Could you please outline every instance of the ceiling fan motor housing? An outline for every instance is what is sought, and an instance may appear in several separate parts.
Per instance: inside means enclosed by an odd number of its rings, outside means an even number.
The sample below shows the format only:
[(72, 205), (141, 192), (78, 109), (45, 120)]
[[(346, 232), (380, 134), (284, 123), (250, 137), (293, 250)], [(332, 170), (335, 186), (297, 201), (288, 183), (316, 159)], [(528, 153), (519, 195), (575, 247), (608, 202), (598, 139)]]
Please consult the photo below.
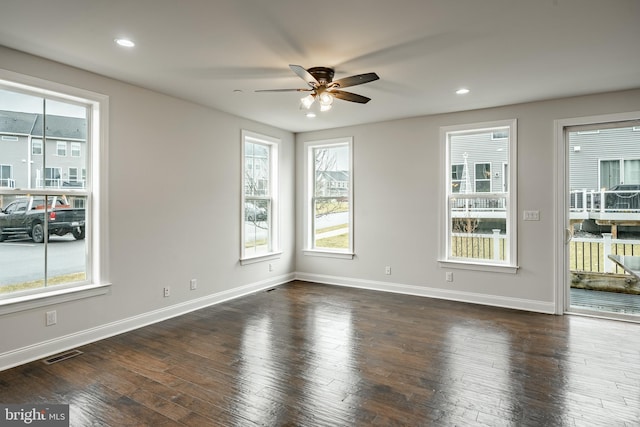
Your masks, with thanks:
[(334, 70), (330, 68), (324, 67), (313, 67), (306, 70), (321, 84), (326, 84), (331, 82), (334, 76)]

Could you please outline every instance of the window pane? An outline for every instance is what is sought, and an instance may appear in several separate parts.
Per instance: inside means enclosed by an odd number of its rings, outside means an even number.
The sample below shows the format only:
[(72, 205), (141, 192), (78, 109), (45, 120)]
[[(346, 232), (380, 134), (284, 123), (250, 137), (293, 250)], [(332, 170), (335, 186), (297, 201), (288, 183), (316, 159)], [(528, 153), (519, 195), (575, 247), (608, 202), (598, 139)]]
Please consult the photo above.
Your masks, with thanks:
[(245, 195), (249, 195), (253, 196), (260, 195), (269, 195), (270, 191), (270, 172), (269, 146), (251, 142), (245, 142)]
[(334, 199), (328, 198), (316, 198), (314, 204), (314, 247), (322, 249), (338, 249), (345, 250), (349, 249), (349, 202), (347, 198)]
[(267, 253), (271, 251), (270, 242), (270, 235), (271, 231), (270, 222), (270, 215), (271, 207), (270, 200), (263, 199), (247, 198), (245, 202), (244, 209), (245, 222), (244, 223), (245, 231), (244, 252), (245, 256), (253, 256)]
[(471, 261), (487, 261), (493, 263), (505, 263), (509, 261), (510, 245), (507, 211), (509, 197), (508, 193), (509, 127), (473, 131), (449, 132), (447, 136), (451, 175), (447, 198), (448, 218), (447, 230), (448, 236), (447, 257), (451, 259), (467, 259)]
[[(84, 187), (85, 179), (78, 179), (78, 170), (82, 170), (86, 179), (87, 150), (82, 148), (87, 145), (87, 107), (0, 89), (0, 98), (3, 102), (0, 108), (0, 133), (11, 137), (0, 140), (0, 158), (6, 167), (0, 168), (0, 207), (4, 208), (0, 219), (0, 295), (15, 292), (67, 284), (87, 282), (88, 278), (88, 256), (90, 249), (85, 239), (88, 199), (87, 193), (64, 195), (66, 187)], [(73, 140), (83, 153), (75, 157), (67, 156), (67, 140)], [(41, 193), (31, 194), (33, 189), (46, 190), (46, 195)]]
[(0, 220), (2, 231), (0, 237), (0, 294), (84, 281), (87, 279), (87, 252), (85, 236), (86, 224), (85, 208), (86, 196), (65, 197), (51, 194), (47, 196), (2, 196), (4, 214)]
[(337, 144), (329, 146), (314, 147), (312, 151), (314, 164), (314, 178), (312, 203), (313, 221), (312, 236), (314, 248), (321, 249), (341, 250), (345, 251), (350, 249), (350, 164), (348, 144)]
[(275, 216), (277, 215), (275, 203), (277, 192), (277, 168), (278, 150), (277, 141), (265, 136), (243, 131), (243, 199), (242, 240), (241, 259), (249, 258), (267, 254), (277, 251), (278, 245)]

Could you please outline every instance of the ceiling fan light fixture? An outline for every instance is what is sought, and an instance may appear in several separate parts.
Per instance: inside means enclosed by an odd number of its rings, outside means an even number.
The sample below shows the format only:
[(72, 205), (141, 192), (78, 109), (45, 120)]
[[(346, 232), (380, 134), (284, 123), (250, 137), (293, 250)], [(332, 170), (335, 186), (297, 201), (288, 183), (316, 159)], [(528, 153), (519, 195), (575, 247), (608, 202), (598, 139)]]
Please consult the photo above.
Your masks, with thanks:
[(309, 118), (315, 118), (316, 116), (316, 114), (314, 112), (310, 111), (306, 113), (306, 117)]
[(322, 112), (329, 111), (332, 107), (332, 105), (330, 104), (320, 104), (320, 111)]
[(301, 99), (301, 104), (305, 109), (309, 109), (313, 103), (314, 103), (315, 99), (314, 95), (310, 94), (302, 98)]
[[(328, 110), (333, 102), (333, 96), (329, 93), (325, 91), (319, 95), (319, 101), (321, 105), (321, 106), (326, 107), (324, 106), (329, 106)], [(325, 111), (327, 110), (322, 110)]]

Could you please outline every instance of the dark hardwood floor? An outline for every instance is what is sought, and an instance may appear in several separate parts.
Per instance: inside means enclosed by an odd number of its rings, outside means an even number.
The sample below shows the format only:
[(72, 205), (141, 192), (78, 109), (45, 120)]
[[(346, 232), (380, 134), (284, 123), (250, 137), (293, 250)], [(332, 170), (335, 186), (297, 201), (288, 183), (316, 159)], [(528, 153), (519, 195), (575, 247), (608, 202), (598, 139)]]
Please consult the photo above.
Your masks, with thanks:
[(193, 426), (462, 426), (485, 425), (542, 426), (640, 426), (640, 325), (578, 316), (553, 316), (417, 297), (300, 282), (292, 283), (208, 308), (79, 348), (84, 354), (49, 366), (40, 361), (0, 372), (0, 402), (5, 404), (48, 403), (69, 403), (71, 425), (150, 426), (188, 425)]

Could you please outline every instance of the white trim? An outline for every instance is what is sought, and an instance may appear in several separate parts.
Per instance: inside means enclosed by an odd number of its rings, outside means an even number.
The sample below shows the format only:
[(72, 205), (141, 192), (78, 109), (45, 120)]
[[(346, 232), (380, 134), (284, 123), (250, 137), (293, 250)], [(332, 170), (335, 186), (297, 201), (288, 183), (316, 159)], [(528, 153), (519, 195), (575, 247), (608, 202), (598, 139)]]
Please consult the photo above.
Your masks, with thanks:
[(481, 263), (479, 262), (475, 263), (467, 261), (459, 261), (448, 259), (450, 260), (437, 260), (441, 268), (454, 268), (467, 270), (482, 271), (500, 273), (516, 274), (520, 266), (516, 266), (504, 264)]
[(265, 261), (273, 260), (281, 258), (282, 250), (277, 252), (273, 252), (252, 257), (242, 258), (240, 260), (240, 265), (245, 265), (252, 264)]
[(348, 259), (353, 259), (356, 253), (350, 252), (343, 252), (323, 250), (313, 249), (304, 249), (302, 253), (306, 256), (323, 257), (329, 258)]
[[(109, 162), (108, 155), (108, 143), (109, 131), (108, 127), (109, 97), (102, 94), (6, 70), (0, 68), (0, 85), (14, 90), (33, 94), (35, 93), (48, 98), (86, 107), (88, 111), (87, 124), (90, 133), (87, 137), (87, 161), (92, 166), (87, 187), (92, 189), (87, 202), (87, 208), (92, 218), (87, 218), (86, 233), (87, 245), (91, 246), (91, 251), (87, 251), (87, 258), (91, 252), (91, 258), (87, 263), (87, 281), (89, 286), (98, 286), (108, 282), (109, 262), (108, 252), (109, 244), (109, 237), (108, 178)], [(87, 190), (56, 190), (61, 194), (87, 194)], [(30, 194), (38, 194), (39, 190), (29, 190)], [(43, 152), (47, 149), (43, 141)], [(48, 190), (39, 193), (52, 193)]]
[(0, 299), (0, 315), (28, 310), (61, 303), (71, 301), (102, 295), (109, 293), (109, 286), (112, 284), (103, 284), (99, 285), (87, 285), (68, 287), (61, 289), (52, 290), (13, 297), (4, 299)]
[[(440, 170), (440, 179), (445, 181), (440, 183), (438, 192), (439, 200), (443, 201), (438, 220), (439, 256), (440, 263), (454, 263), (457, 268), (462, 268), (462, 264), (468, 264), (463, 268), (489, 271), (506, 271), (515, 273), (518, 269), (517, 249), (518, 245), (517, 232), (518, 225), (517, 204), (518, 196), (517, 173), (517, 119), (507, 119), (495, 121), (446, 126), (440, 127), (440, 137), (439, 142), (441, 151)], [(448, 195), (451, 188), (451, 173), (450, 166), (451, 162), (448, 135), (450, 133), (462, 134), (469, 133), (473, 134), (486, 132), (499, 127), (508, 127), (510, 132), (508, 149), (509, 153), (508, 162), (509, 174), (507, 204), (507, 229), (509, 241), (509, 260), (504, 264), (497, 265), (490, 260), (488, 262), (455, 260), (449, 259), (449, 250), (451, 227), (448, 199)], [(486, 270), (480, 266), (487, 266)], [(474, 177), (474, 190), (475, 188), (475, 175)], [(504, 186), (504, 176), (502, 180)]]
[(562, 314), (568, 311), (569, 297), (569, 274), (568, 257), (565, 252), (567, 247), (567, 232), (569, 228), (569, 208), (567, 204), (569, 199), (568, 189), (569, 177), (569, 141), (565, 137), (565, 129), (569, 127), (592, 125), (600, 123), (605, 124), (640, 120), (640, 111), (618, 113), (560, 119), (554, 120), (554, 142), (555, 146), (554, 189), (555, 195), (554, 218), (555, 241), (553, 246), (554, 250), (554, 314)]
[(554, 314), (554, 307), (553, 302), (548, 302), (484, 294), (460, 291), (445, 290), (438, 288), (368, 280), (298, 272), (295, 275), (295, 279), (305, 281), (348, 287), (372, 290), (395, 293), (440, 299), (498, 307), (550, 314)]
[[(240, 192), (241, 196), (240, 219), (240, 264), (244, 265), (270, 259), (276, 259), (281, 255), (280, 244), (279, 193), (280, 189), (279, 182), (280, 147), (281, 140), (277, 138), (242, 129), (241, 132), (241, 174), (240, 183), (241, 187)], [(269, 215), (268, 219), (269, 223), (268, 238), (269, 252), (255, 256), (246, 256), (245, 251), (245, 204), (246, 200), (245, 189), (245, 180), (246, 176), (245, 169), (246, 165), (245, 152), (245, 146), (246, 142), (250, 142), (268, 147), (269, 159), (269, 193), (268, 198), (271, 202)]]
[(0, 371), (7, 369), (71, 349), (142, 327), (185, 314), (203, 308), (237, 298), (294, 280), (294, 274), (290, 273), (247, 285), (237, 287), (200, 298), (187, 301), (96, 327), (38, 343), (0, 354)]
[[(354, 172), (353, 168), (354, 162), (354, 150), (353, 137), (349, 136), (322, 140), (305, 141), (304, 146), (304, 176), (303, 231), (303, 253), (306, 255), (330, 257), (334, 258), (353, 259), (354, 255), (354, 202), (353, 198), (354, 192)], [(313, 221), (311, 209), (311, 204), (314, 191), (315, 178), (314, 174), (315, 170), (312, 153), (309, 148), (322, 147), (342, 146), (347, 145), (349, 154), (349, 246), (346, 250), (340, 251), (333, 251), (322, 248), (314, 248), (313, 225)]]

